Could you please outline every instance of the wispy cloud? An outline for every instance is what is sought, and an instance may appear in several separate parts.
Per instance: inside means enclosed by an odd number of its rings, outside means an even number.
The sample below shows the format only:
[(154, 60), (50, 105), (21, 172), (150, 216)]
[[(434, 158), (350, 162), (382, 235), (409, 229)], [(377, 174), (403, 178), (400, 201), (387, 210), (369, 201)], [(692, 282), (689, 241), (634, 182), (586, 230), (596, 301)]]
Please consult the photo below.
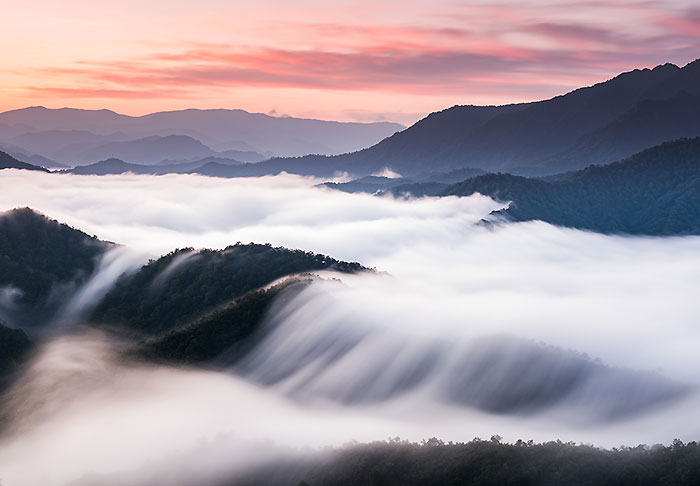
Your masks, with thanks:
[[(695, 59), (700, 47), (700, 9), (678, 2), (579, 2), (531, 2), (520, 5), (439, 2), (429, 9), (415, 1), (397, 18), (382, 18), (380, 12), (370, 20), (348, 15), (348, 9), (338, 6), (317, 12), (291, 14), (283, 20), (265, 17), (262, 10), (247, 11), (245, 26), (237, 13), (221, 12), (217, 19), (192, 17), (191, 34), (168, 42), (142, 39), (117, 54), (106, 56), (74, 56), (70, 62), (54, 63), (48, 58), (13, 74), (14, 87), (32, 95), (76, 100), (92, 98), (119, 100), (189, 99), (195, 104), (208, 96), (223, 97), (233, 92), (252, 93), (256, 90), (295, 90), (299, 104), (326, 99), (338, 115), (353, 109), (366, 110), (370, 107), (384, 113), (402, 111), (417, 112), (427, 98), (438, 108), (461, 102), (496, 103), (547, 98), (580, 86), (600, 81), (621, 71), (668, 62), (684, 63)], [(338, 92), (367, 94), (367, 106), (352, 106), (358, 97), (344, 95), (345, 106), (338, 106)], [(291, 101), (278, 100), (259, 110), (267, 113), (274, 105), (286, 112), (295, 112)], [(221, 33), (226, 26), (236, 26), (235, 32)]]

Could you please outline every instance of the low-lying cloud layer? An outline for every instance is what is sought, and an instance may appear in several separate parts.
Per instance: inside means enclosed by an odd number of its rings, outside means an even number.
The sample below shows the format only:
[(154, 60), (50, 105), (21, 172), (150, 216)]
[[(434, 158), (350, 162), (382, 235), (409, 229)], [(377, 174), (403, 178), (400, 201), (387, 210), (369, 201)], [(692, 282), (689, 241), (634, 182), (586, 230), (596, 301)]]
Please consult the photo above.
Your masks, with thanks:
[[(108, 276), (179, 246), (221, 248), (239, 241), (265, 242), (324, 253), (378, 268), (378, 275), (342, 276), (343, 283), (319, 280), (268, 317), (266, 338), (230, 375), (127, 366), (114, 362), (105, 338), (65, 339), (52, 342), (13, 397), (24, 397), (19, 408), (29, 414), (13, 421), (15, 428), (32, 432), (4, 437), (0, 467), (10, 484), (39, 480), (42, 469), (65, 481), (139, 467), (139, 460), (161, 460), (223, 434), (231, 456), (244, 440), (272, 440), (285, 446), (322, 445), (399, 436), (411, 439), (437, 436), (450, 441), (499, 433), (507, 439), (561, 439), (613, 445), (696, 439), (700, 430), (692, 428), (700, 384), (696, 295), (700, 290), (700, 237), (644, 238), (603, 235), (555, 227), (541, 222), (495, 225), (479, 223), (501, 204), (484, 197), (401, 200), (349, 194), (316, 187), (317, 180), (292, 176), (226, 180), (187, 175), (94, 177), (1, 171), (0, 210), (26, 205), (99, 237), (124, 244), (143, 255), (114, 253), (68, 308), (73, 314), (105, 289)], [(73, 398), (50, 398), (63, 406), (45, 415), (39, 398), (68, 392)], [(227, 471), (235, 465), (223, 459), (208, 471)], [(94, 457), (83, 458), (86, 443), (97, 440)], [(133, 451), (123, 445), (130, 443), (143, 444)], [(61, 376), (48, 370), (72, 369)], [(193, 478), (204, 472), (193, 465)]]

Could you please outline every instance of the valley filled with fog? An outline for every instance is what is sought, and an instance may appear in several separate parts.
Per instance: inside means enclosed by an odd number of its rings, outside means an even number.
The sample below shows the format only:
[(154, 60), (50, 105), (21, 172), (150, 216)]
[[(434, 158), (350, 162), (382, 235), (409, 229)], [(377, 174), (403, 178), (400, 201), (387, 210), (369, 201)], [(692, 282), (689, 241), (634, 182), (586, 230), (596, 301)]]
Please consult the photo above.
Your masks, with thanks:
[[(4, 399), (6, 426), (0, 438), (0, 476), (7, 484), (52, 482), (87, 485), (110, 476), (125, 484), (176, 473), (179, 481), (213, 481), (239, 469), (308, 453), (308, 449), (392, 437), (462, 441), (499, 434), (506, 440), (569, 440), (603, 446), (667, 443), (674, 438), (693, 440), (700, 432), (696, 419), (700, 386), (696, 297), (700, 290), (700, 237), (639, 237), (607, 235), (554, 226), (538, 221), (511, 224), (490, 213), (505, 205), (483, 196), (408, 199), (345, 193), (318, 186), (323, 180), (286, 174), (256, 178), (221, 179), (192, 175), (98, 177), (5, 170), (0, 175), (2, 209), (26, 206), (98, 238), (120, 244), (102, 255), (94, 273), (69, 295), (57, 316), (43, 328), (26, 330), (42, 347)], [(321, 253), (376, 270), (347, 274), (324, 270), (300, 291), (281, 293), (267, 312), (254, 347), (225, 369), (163, 366), (124, 358), (120, 336), (83, 327), (91, 308), (113, 287), (119, 276), (177, 248), (225, 248), (238, 242), (256, 242)], [(4, 309), (12, 307), (13, 288), (1, 289)]]

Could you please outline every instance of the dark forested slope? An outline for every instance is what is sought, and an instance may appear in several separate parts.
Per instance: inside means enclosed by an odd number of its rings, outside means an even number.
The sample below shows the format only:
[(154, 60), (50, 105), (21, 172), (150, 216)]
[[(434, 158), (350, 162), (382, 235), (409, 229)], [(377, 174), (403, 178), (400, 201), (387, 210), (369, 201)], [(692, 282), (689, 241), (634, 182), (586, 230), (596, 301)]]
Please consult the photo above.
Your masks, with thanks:
[[(700, 480), (700, 445), (694, 441), (687, 444), (677, 440), (670, 446), (639, 447), (608, 450), (558, 441), (539, 444), (519, 441), (513, 444), (502, 443), (495, 435), (491, 440), (474, 440), (468, 443), (448, 444), (433, 438), (419, 444), (395, 441), (357, 445), (341, 450), (331, 459), (312, 465), (298, 484), (306, 486), (415, 485), (462, 485), (485, 486), (520, 485), (582, 486), (619, 485), (653, 486), (658, 485), (697, 485)], [(264, 471), (257, 477), (251, 474), (252, 485), (274, 471)]]
[(0, 391), (7, 385), (12, 375), (24, 361), (28, 356), (32, 348), (32, 343), (24, 331), (10, 328), (0, 322)]
[(135, 274), (121, 278), (95, 310), (92, 317), (95, 322), (113, 325), (148, 335), (161, 333), (185, 325), (225, 304), (249, 291), (257, 289), (287, 275), (303, 272), (326, 270), (349, 272), (363, 269), (360, 264), (342, 262), (324, 255), (257, 244), (237, 244), (220, 251), (186, 249), (175, 251), (143, 267)]
[(42, 167), (24, 162), (16, 159), (5, 152), (0, 151), (0, 169), (19, 169), (41, 171), (45, 172), (49, 172), (48, 170)]
[(665, 143), (642, 152), (625, 160), (604, 166), (592, 166), (553, 181), (538, 180), (504, 174), (491, 174), (469, 179), (446, 189), (441, 195), (467, 196), (477, 192), (499, 200), (513, 202), (503, 213), (514, 221), (541, 220), (557, 225), (587, 229), (601, 232), (657, 235), (700, 234), (700, 137)]
[(274, 301), (283, 294), (286, 299), (295, 294), (309, 282), (309, 278), (293, 278), (268, 288), (250, 291), (225, 307), (213, 312), (182, 328), (171, 331), (159, 337), (145, 342), (133, 350), (136, 355), (145, 359), (177, 364), (200, 365), (217, 358), (223, 366), (233, 364), (253, 346), (253, 337), (259, 329), (264, 317)]
[(0, 213), (0, 289), (5, 294), (0, 304), (0, 311), (9, 322), (18, 319), (24, 323), (45, 319), (61, 304), (64, 293), (84, 281), (95, 269), (99, 257), (112, 246), (80, 231), (39, 214), (28, 208), (23, 208)]

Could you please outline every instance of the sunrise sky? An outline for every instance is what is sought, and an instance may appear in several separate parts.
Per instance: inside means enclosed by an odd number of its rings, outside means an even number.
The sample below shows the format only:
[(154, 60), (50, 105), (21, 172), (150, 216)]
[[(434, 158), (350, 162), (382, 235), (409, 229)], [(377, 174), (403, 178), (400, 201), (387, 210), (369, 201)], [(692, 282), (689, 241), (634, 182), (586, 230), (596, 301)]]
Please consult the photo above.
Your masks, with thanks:
[(161, 0), (80, 1), (28, 0), (4, 4), (0, 32), (3, 68), (0, 72), (0, 112), (37, 104), (51, 107), (106, 108), (132, 115), (183, 108), (240, 108), (254, 112), (350, 121), (390, 120), (410, 124), (430, 112), (456, 104), (495, 104), (542, 99), (606, 79), (622, 71), (670, 62), (681, 65), (700, 57), (700, 9), (696, 1), (533, 1), (508, 3), (404, 0), (400, 2), (304, 0), (287, 1)]

